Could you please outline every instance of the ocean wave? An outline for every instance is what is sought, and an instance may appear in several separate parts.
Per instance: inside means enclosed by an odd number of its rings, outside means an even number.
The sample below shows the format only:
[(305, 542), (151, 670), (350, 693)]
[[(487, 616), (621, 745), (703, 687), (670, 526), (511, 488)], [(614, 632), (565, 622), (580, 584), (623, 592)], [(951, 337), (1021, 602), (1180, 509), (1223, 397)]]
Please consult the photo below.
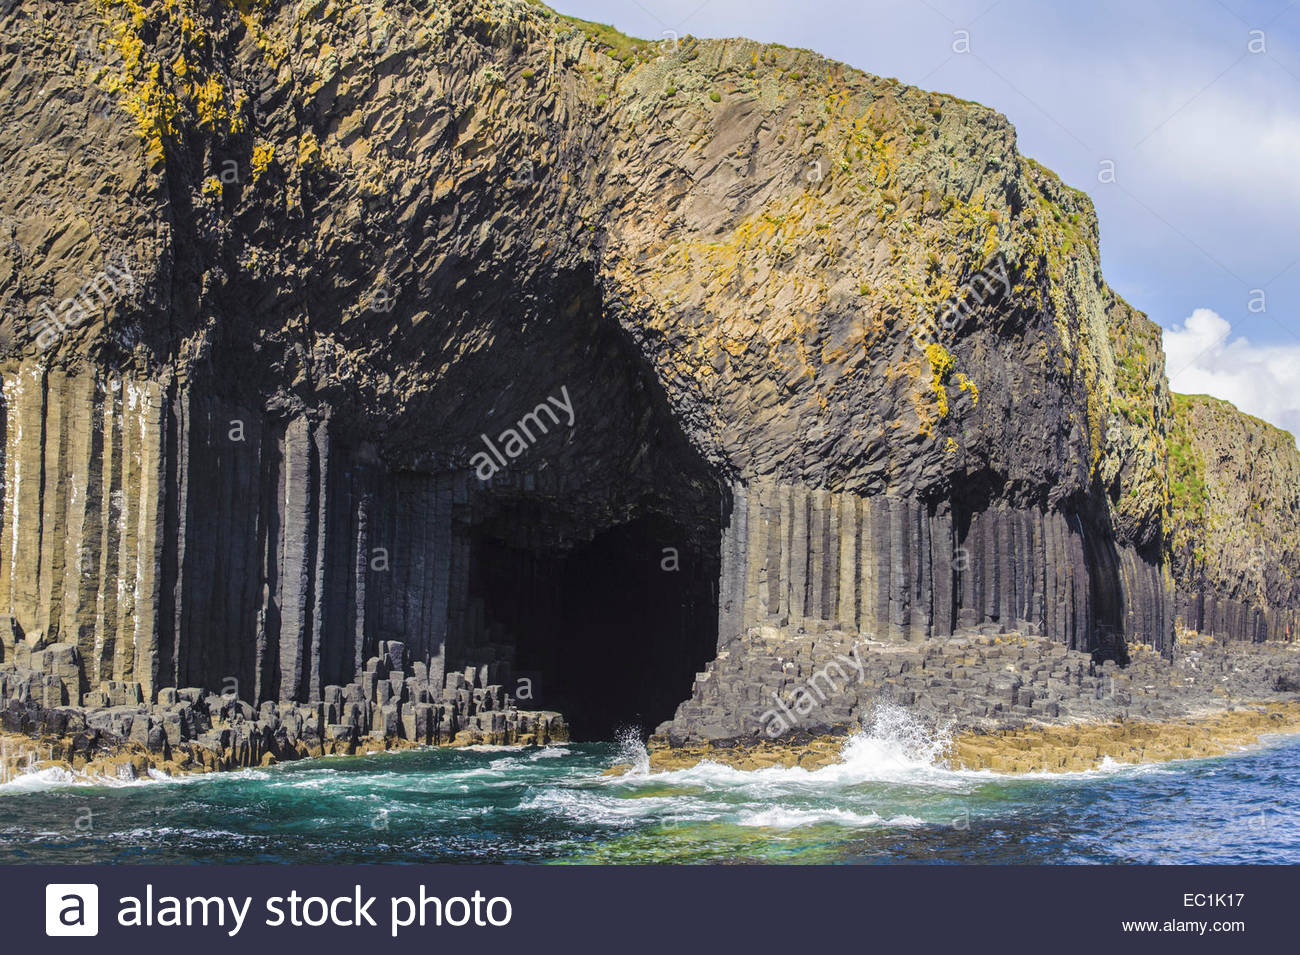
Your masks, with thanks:
[(621, 776), (608, 778), (612, 785), (670, 784), (701, 787), (708, 790), (741, 788), (766, 789), (774, 793), (789, 790), (815, 790), (836, 789), (871, 783), (897, 783), (939, 788), (959, 788), (967, 785), (963, 773), (946, 768), (941, 761), (951, 739), (948, 730), (933, 731), (906, 709), (892, 704), (878, 704), (866, 729), (846, 739), (839, 761), (817, 769), (775, 766), (757, 769), (741, 769), (705, 759), (690, 769), (650, 772), (648, 755), (623, 741), (616, 762), (632, 763), (633, 768)]
[(629, 764), (631, 768), (626, 775), (632, 777), (640, 777), (648, 775), (650, 771), (649, 754), (645, 744), (638, 730), (627, 728), (619, 733), (616, 742), (619, 748), (615, 760), (616, 764)]
[(877, 827), (883, 820), (875, 811), (864, 815), (849, 810), (836, 808), (816, 809), (804, 809), (782, 806), (774, 807), (742, 814), (735, 822), (739, 826), (785, 829), (828, 824), (847, 827)]
[[(752, 794), (818, 793), (871, 784), (896, 785), (941, 791), (965, 792), (989, 783), (1060, 783), (1109, 776), (1128, 776), (1174, 771), (1168, 762), (1127, 763), (1104, 758), (1099, 766), (1086, 770), (1062, 771), (1038, 770), (1022, 773), (1004, 773), (987, 769), (953, 769), (944, 760), (952, 739), (951, 727), (931, 728), (911, 712), (896, 704), (878, 703), (864, 729), (846, 739), (837, 762), (817, 769), (775, 766), (757, 769), (741, 769), (707, 759), (687, 769), (652, 772), (641, 743), (622, 740), (616, 762), (631, 763), (633, 768), (621, 776), (606, 778), (608, 786), (637, 787), (649, 784), (694, 787), (707, 791), (744, 790)], [(1241, 747), (1241, 751), (1260, 749), (1260, 744)]]
[(25, 771), (13, 777), (7, 782), (0, 785), (0, 794), (38, 792), (77, 787), (129, 788), (177, 782), (178, 778), (151, 769), (145, 777), (125, 779), (114, 776), (76, 772), (63, 767), (48, 767), (42, 769)]
[(530, 755), (530, 761), (535, 761), (543, 759), (558, 758), (570, 755), (570, 751), (567, 747), (559, 746), (547, 746)]
[(664, 796), (647, 796), (631, 799), (605, 794), (599, 791), (579, 789), (546, 789), (535, 793), (524, 800), (517, 807), (517, 811), (546, 813), (576, 822), (610, 826), (628, 826), (651, 820), (670, 822), (688, 821), (693, 822), (705, 821), (722, 816), (725, 807), (712, 806), (704, 802), (680, 795)]

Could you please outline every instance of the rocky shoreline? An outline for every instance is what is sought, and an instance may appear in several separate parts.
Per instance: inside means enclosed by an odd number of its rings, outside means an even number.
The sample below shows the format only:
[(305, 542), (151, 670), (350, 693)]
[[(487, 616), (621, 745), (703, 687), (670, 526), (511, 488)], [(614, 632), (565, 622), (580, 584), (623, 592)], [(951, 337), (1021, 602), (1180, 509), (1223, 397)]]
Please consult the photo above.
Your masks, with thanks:
[[(1152, 763), (1217, 756), (1259, 744), (1265, 736), (1300, 733), (1300, 699), (1281, 702), (1274, 701), (1228, 705), (1224, 710), (1171, 720), (1145, 720), (1034, 726), (1017, 730), (965, 732), (945, 742), (940, 762), (951, 769), (984, 770), (1007, 774), (1077, 772), (1099, 769), (1108, 763)], [(780, 766), (817, 770), (841, 761), (848, 737), (827, 734), (798, 741), (734, 745), (658, 746), (650, 750), (649, 765), (651, 772), (687, 769), (707, 760), (747, 771)], [(624, 764), (611, 768), (611, 775), (625, 772), (631, 766)]]
[(1070, 649), (1044, 637), (991, 626), (946, 637), (907, 642), (880, 642), (844, 629), (755, 627), (720, 648), (717, 658), (697, 677), (690, 698), (656, 732), (657, 746), (708, 744), (724, 749), (745, 742), (792, 740), (851, 732), (867, 722), (878, 702), (898, 704), (935, 729), (947, 726), (953, 733), (1019, 730), (1034, 725), (1122, 721), (1164, 721), (1224, 709), (1228, 704), (1292, 699), (1300, 689), (1300, 646), (1289, 642), (1224, 642), (1185, 632), (1166, 655), (1138, 642), (1127, 645), (1120, 660)]
[[(939, 760), (954, 769), (984, 769), (1005, 773), (1081, 771), (1112, 762), (1149, 762), (1220, 755), (1278, 733), (1300, 732), (1300, 647), (1290, 643), (1239, 644), (1185, 633), (1168, 656), (1134, 644), (1122, 664), (1065, 648), (1040, 636), (972, 631), (948, 639), (886, 644), (840, 630), (798, 633), (776, 628), (754, 628), (723, 651), (698, 678), (691, 696), (649, 742), (651, 771), (685, 768), (707, 760), (750, 770), (779, 765), (815, 769), (840, 761), (847, 738), (868, 726), (881, 703), (900, 708), (943, 745)], [(364, 678), (345, 687), (324, 687), (322, 700), (307, 704), (265, 702), (261, 706), (197, 689), (163, 689), (152, 706), (135, 699), (67, 703), (77, 684), (76, 649), (68, 645), (26, 648), (18, 663), (0, 668), (0, 783), (32, 769), (60, 767), (87, 777), (120, 779), (232, 770), (331, 755), (352, 755), (430, 745), (542, 745), (570, 740), (567, 724), (557, 712), (520, 710), (487, 669), (453, 674), (435, 692), (419, 664), (411, 664), (402, 643), (389, 641), (365, 665)], [(111, 685), (112, 692), (131, 695), (131, 687)]]
[(991, 734), (967, 734), (953, 741), (946, 761), (954, 769), (986, 769), (1006, 773), (1083, 771), (1099, 768), (1108, 761), (1118, 763), (1151, 763), (1218, 756), (1260, 743), (1265, 736), (1300, 733), (1300, 700), (1265, 702), (1233, 706), (1222, 711), (1177, 720), (1121, 722), (1106, 724), (1087, 723), (1070, 726), (1048, 726)]
[[(1222, 710), (1174, 720), (1094, 722), (961, 734), (946, 743), (941, 763), (952, 769), (987, 770), (1004, 774), (1077, 772), (1099, 769), (1108, 763), (1152, 763), (1219, 756), (1259, 744), (1268, 736), (1300, 733), (1300, 700), (1231, 704)], [(157, 751), (132, 741), (114, 743), (101, 738), (99, 750), (87, 753), (76, 736), (44, 737), (0, 733), (0, 786), (23, 774), (51, 768), (65, 769), (87, 779), (137, 780), (158, 774), (170, 776), (227, 771), (301, 759), (359, 755), (437, 745), (453, 747), (481, 744), (525, 746), (567, 741), (558, 735), (482, 737), (467, 733), (449, 741), (428, 743), (399, 737), (376, 737), (261, 747), (243, 745), (218, 751), (194, 743)], [(798, 741), (721, 745), (652, 746), (648, 757), (652, 773), (686, 769), (707, 761), (745, 770), (795, 766), (814, 771), (841, 761), (848, 736), (830, 733)], [(633, 768), (624, 762), (606, 771), (617, 776)]]
[(1300, 730), (1300, 647), (1288, 642), (1244, 644), (1184, 633), (1167, 656), (1139, 643), (1126, 649), (1126, 661), (1102, 660), (1033, 635), (973, 631), (940, 640), (884, 645), (841, 630), (799, 634), (778, 628), (754, 628), (723, 651), (698, 678), (691, 697), (650, 741), (651, 770), (684, 768), (706, 759), (746, 769), (777, 765), (817, 768), (839, 761), (846, 737), (869, 726), (880, 703), (902, 707), (934, 736), (949, 739), (944, 758), (952, 768), (989, 769), (1002, 772), (1071, 771), (1095, 768), (1105, 760), (1139, 762), (1218, 755), (1257, 741), (1261, 735)]
[(349, 755), (427, 745), (542, 745), (569, 740), (568, 726), (558, 712), (519, 709), (488, 666), (448, 674), (441, 688), (430, 683), (425, 665), (410, 661), (404, 644), (389, 640), (380, 645), (381, 655), (368, 659), (361, 678), (346, 686), (324, 686), (321, 699), (303, 704), (266, 701), (256, 708), (232, 693), (221, 694), (198, 688), (162, 688), (153, 704), (144, 703), (139, 684), (109, 683), (107, 691), (79, 692), (80, 660), (72, 644), (19, 645), (15, 663), (0, 669), (0, 770), (0, 783), (27, 769), (60, 766), (80, 774), (130, 780), (155, 772), (174, 774), (233, 770), (327, 755)]

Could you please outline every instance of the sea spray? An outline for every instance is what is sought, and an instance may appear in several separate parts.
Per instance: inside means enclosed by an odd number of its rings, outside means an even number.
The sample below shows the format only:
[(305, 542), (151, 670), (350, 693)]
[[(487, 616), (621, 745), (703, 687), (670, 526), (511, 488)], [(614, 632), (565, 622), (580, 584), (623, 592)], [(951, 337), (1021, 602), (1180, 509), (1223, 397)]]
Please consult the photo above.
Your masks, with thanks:
[[(949, 789), (961, 785), (962, 774), (949, 770), (942, 761), (951, 740), (951, 728), (947, 725), (934, 729), (900, 705), (883, 702), (876, 705), (863, 729), (845, 739), (838, 762), (815, 769), (776, 766), (754, 769), (740, 769), (706, 759), (691, 768), (654, 773), (650, 778), (663, 783), (700, 785), (709, 788), (740, 788), (759, 786), (775, 791), (791, 788), (802, 790), (828, 790), (870, 782), (906, 782)], [(621, 761), (632, 762), (631, 756), (620, 752)]]
[(875, 705), (863, 731), (850, 737), (842, 751), (842, 762), (845, 766), (866, 771), (870, 778), (881, 778), (881, 773), (892, 774), (920, 770), (945, 769), (943, 758), (951, 743), (952, 735), (951, 724), (934, 729), (905, 708), (893, 703), (882, 702)]
[(617, 763), (627, 764), (631, 767), (629, 774), (640, 776), (648, 775), (650, 771), (649, 754), (641, 733), (640, 727), (632, 726), (620, 727), (617, 732), (615, 741), (618, 748), (618, 754)]
[(74, 788), (95, 788), (99, 789), (140, 787), (161, 783), (175, 784), (199, 777), (172, 777), (152, 769), (143, 777), (124, 778), (120, 776), (73, 771), (64, 766), (42, 766), (32, 763), (0, 783), (0, 796), (11, 793), (23, 793)]

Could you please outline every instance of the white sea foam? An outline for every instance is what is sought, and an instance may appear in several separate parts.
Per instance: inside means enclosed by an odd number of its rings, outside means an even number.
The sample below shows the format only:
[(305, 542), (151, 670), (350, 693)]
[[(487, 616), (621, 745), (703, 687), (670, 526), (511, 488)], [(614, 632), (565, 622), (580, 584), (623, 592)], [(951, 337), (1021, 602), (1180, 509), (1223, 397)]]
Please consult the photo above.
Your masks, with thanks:
[(880, 705), (862, 732), (845, 740), (839, 761), (818, 769), (777, 766), (747, 771), (707, 760), (687, 769), (653, 773), (639, 736), (624, 736), (615, 762), (632, 764), (632, 770), (618, 777), (599, 777), (595, 787), (559, 798), (553, 790), (533, 798), (527, 807), (555, 811), (590, 821), (620, 822), (643, 816), (661, 822), (724, 822), (750, 828), (788, 829), (824, 825), (852, 828), (914, 827), (926, 824), (917, 816), (901, 810), (900, 799), (909, 807), (919, 807), (917, 800), (928, 801), (927, 790), (943, 800), (974, 787), (968, 774), (948, 769), (940, 762), (950, 740), (945, 732), (934, 732), (900, 706)]
[(1108, 756), (1104, 756), (1098, 766), (1087, 770), (1072, 770), (1068, 771), (1039, 769), (1016, 774), (997, 773), (990, 771), (981, 771), (981, 775), (1002, 782), (1024, 781), (1047, 782), (1086, 779), (1113, 776), (1131, 776), (1175, 772), (1174, 763), (1189, 761), (1187, 760), (1134, 763), (1117, 761)]
[(558, 758), (566, 756), (570, 754), (569, 748), (561, 746), (547, 746), (530, 755), (529, 760), (534, 761), (543, 759)]
[(891, 704), (878, 704), (873, 712), (871, 721), (865, 730), (849, 738), (842, 751), (841, 761), (812, 772), (819, 781), (840, 785), (868, 782), (908, 783), (949, 788), (960, 784), (960, 777), (942, 765), (941, 760), (952, 738), (947, 726), (936, 731), (902, 707)]
[(778, 805), (767, 809), (742, 813), (736, 821), (739, 826), (785, 829), (828, 824), (846, 827), (874, 827), (882, 824), (882, 818), (875, 812), (861, 814), (840, 808), (808, 809)]
[(29, 792), (64, 787), (76, 784), (76, 777), (68, 770), (57, 767), (19, 773), (8, 782), (0, 784), (0, 792)]
[(1042, 770), (1016, 774), (1001, 773), (991, 770), (950, 769), (943, 760), (952, 738), (949, 726), (935, 731), (900, 705), (878, 703), (866, 728), (846, 739), (838, 762), (812, 771), (797, 766), (744, 770), (706, 760), (688, 769), (650, 773), (648, 761), (623, 742), (617, 761), (635, 764), (631, 772), (608, 780), (612, 785), (637, 786), (650, 782), (663, 785), (694, 786), (709, 791), (742, 790), (751, 795), (766, 794), (769, 798), (789, 793), (814, 793), (870, 784), (889, 784), (954, 791), (968, 791), (981, 784), (1015, 782), (1051, 783), (1099, 777), (1169, 772), (1168, 763), (1125, 763), (1106, 758), (1094, 769), (1066, 772)]
[(147, 777), (135, 779), (123, 779), (115, 776), (95, 775), (72, 771), (64, 767), (48, 767), (43, 769), (24, 772), (15, 776), (8, 782), (0, 785), (0, 794), (46, 791), (72, 787), (104, 787), (119, 788), (145, 786), (163, 783), (173, 783), (178, 781), (177, 777), (172, 777), (160, 772), (151, 771)]
[(616, 739), (619, 749), (615, 760), (616, 764), (630, 764), (631, 768), (627, 775), (635, 777), (647, 775), (650, 771), (648, 751), (638, 729), (626, 728), (621, 731)]
[(608, 795), (599, 791), (580, 789), (546, 789), (537, 792), (520, 803), (518, 809), (553, 814), (583, 823), (623, 826), (635, 824), (654, 817), (665, 821), (682, 820), (700, 821), (721, 815), (720, 809), (683, 796), (648, 796), (632, 799)]
[(841, 808), (806, 808), (778, 805), (763, 810), (743, 813), (736, 821), (739, 826), (784, 829), (821, 825), (830, 825), (853, 828), (880, 828), (884, 827), (909, 828), (924, 825), (924, 821), (908, 814), (899, 814), (886, 819), (871, 810), (864, 814)]

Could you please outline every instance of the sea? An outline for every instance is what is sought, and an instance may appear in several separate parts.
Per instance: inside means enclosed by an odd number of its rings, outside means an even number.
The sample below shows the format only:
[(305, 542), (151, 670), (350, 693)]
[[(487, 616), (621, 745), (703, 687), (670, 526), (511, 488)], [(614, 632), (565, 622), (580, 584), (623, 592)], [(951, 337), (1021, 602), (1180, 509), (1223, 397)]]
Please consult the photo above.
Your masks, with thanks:
[[(946, 742), (898, 707), (881, 707), (861, 732), (846, 739), (841, 762), (818, 770), (778, 767), (747, 772), (708, 762), (686, 770), (651, 773), (639, 733), (631, 728), (620, 741), (523, 748), (428, 749), (304, 761), (222, 774), (127, 781), (86, 778), (56, 768), (25, 773), (0, 786), (0, 864), (131, 863), (936, 864), (1300, 864), (1300, 736), (1279, 736), (1227, 756), (1147, 765), (1106, 764), (1092, 772), (1016, 775), (948, 769), (941, 760)], [(621, 776), (604, 772), (619, 764), (631, 764)]]

